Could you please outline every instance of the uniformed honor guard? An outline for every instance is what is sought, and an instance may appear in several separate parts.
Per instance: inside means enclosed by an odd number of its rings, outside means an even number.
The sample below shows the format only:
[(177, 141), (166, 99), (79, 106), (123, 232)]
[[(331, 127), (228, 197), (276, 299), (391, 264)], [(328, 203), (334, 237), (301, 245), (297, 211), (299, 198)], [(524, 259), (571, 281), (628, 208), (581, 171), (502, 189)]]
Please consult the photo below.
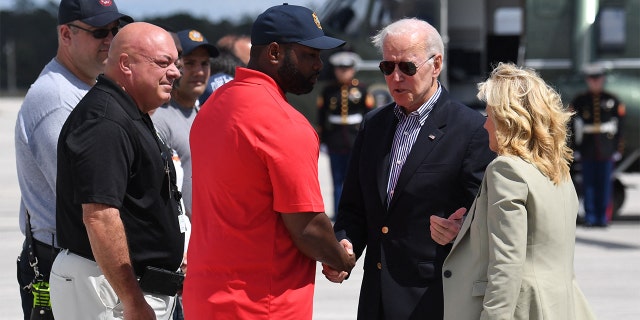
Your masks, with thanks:
[(338, 205), (350, 153), (360, 125), (366, 113), (374, 107), (375, 103), (373, 96), (368, 92), (367, 87), (354, 77), (361, 60), (360, 56), (352, 52), (342, 51), (329, 56), (329, 61), (334, 70), (335, 81), (327, 85), (317, 99), (317, 105), (319, 110), (318, 119), (318, 129), (321, 141), (327, 147), (329, 156), (333, 182), (334, 206), (334, 222), (338, 211)]
[(571, 103), (570, 108), (575, 112), (573, 124), (573, 133), (572, 138), (575, 160), (581, 162), (582, 180), (582, 186), (585, 214), (584, 225), (588, 227), (607, 227), (607, 210), (611, 203), (612, 185), (612, 179), (614, 163), (622, 157), (624, 146), (622, 135), (622, 126), (625, 113), (625, 105), (614, 95), (604, 90), (606, 69), (598, 64), (590, 64), (584, 68), (583, 72), (589, 90), (575, 97)]

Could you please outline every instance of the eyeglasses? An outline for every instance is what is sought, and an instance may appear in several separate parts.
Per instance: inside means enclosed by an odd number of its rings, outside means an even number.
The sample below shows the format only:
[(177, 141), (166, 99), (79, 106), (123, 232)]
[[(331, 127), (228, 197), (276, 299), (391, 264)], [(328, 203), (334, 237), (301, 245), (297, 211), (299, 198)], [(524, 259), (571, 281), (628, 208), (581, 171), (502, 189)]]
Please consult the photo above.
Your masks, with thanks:
[(414, 64), (416, 63), (404, 61), (400, 62), (388, 61), (380, 61), (379, 68), (385, 76), (392, 74), (395, 69), (395, 65), (397, 64), (400, 71), (405, 74), (409, 76), (415, 75), (418, 69), (428, 61), (434, 58), (435, 54), (426, 60), (419, 65)]
[(99, 29), (90, 30), (71, 23), (68, 23), (67, 25), (84, 31), (92, 34), (92, 36), (96, 39), (102, 39), (106, 38), (109, 34), (110, 33), (114, 36), (118, 33), (119, 29), (117, 26), (110, 29), (103, 28)]

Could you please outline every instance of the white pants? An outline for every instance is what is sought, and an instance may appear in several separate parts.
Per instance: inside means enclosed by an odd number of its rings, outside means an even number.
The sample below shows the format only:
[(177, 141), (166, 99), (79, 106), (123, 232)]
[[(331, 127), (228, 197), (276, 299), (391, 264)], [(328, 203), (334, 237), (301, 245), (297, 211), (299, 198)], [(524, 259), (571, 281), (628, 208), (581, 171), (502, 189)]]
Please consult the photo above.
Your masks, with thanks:
[[(53, 262), (50, 278), (50, 288), (52, 309), (55, 319), (76, 320), (98, 319), (102, 320), (123, 319), (123, 305), (101, 271), (96, 262), (79, 256), (63, 249)], [(158, 320), (171, 320), (175, 302), (175, 297), (148, 293), (144, 293), (145, 300), (155, 312)]]

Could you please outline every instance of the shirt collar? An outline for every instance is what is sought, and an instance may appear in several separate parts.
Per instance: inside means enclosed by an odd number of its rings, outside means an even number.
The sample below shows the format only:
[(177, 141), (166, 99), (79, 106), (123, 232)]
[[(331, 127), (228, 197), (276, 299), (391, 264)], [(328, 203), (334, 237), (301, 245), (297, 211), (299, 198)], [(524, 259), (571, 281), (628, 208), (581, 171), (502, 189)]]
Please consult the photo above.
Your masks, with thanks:
[(415, 111), (414, 111), (408, 115), (405, 114), (400, 106), (396, 104), (394, 107), (394, 113), (398, 120), (402, 121), (404, 119), (411, 116), (419, 116), (419, 122), (421, 126), (423, 126), (429, 114), (433, 108), (440, 95), (442, 91), (442, 87), (438, 80), (438, 87), (435, 93), (422, 105)]

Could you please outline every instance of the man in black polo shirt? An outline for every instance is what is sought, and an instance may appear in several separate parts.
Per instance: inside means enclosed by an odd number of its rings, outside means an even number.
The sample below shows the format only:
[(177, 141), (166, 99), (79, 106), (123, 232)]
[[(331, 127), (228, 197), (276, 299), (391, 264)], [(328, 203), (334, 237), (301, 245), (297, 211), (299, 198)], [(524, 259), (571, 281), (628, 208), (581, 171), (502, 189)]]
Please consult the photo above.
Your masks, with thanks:
[[(175, 184), (175, 172), (168, 149), (157, 136), (148, 112), (169, 101), (173, 81), (181, 76), (174, 63), (179, 58), (172, 36), (162, 29), (147, 23), (133, 23), (123, 28), (114, 38), (109, 51), (105, 72), (69, 116), (62, 129), (58, 143), (57, 217), (58, 243), (63, 250), (54, 261), (51, 276), (51, 297), (54, 314), (57, 319), (170, 319), (178, 285), (168, 285), (181, 279), (176, 273), (183, 257), (184, 234), (178, 203), (180, 196)], [(148, 276), (155, 277), (151, 284), (161, 287), (149, 287), (143, 281)], [(147, 267), (164, 268), (164, 272), (149, 271)]]

